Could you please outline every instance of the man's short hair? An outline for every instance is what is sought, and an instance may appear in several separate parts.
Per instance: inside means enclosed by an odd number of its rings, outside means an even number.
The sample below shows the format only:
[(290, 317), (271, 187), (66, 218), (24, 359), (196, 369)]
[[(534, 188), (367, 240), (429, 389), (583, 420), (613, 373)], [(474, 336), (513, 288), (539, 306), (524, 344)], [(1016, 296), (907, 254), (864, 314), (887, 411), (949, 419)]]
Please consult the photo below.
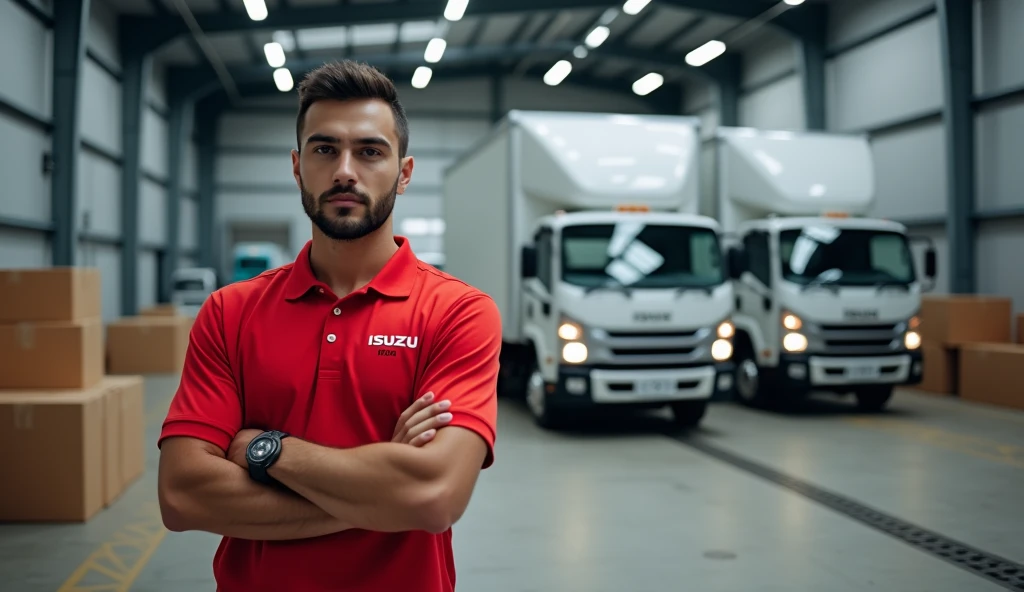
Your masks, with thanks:
[(409, 136), (408, 123), (404, 109), (398, 98), (397, 90), (393, 82), (377, 69), (367, 64), (351, 60), (345, 60), (325, 64), (310, 72), (298, 86), (299, 108), (296, 127), (298, 148), (301, 153), (304, 118), (308, 110), (313, 103), (320, 100), (336, 100), (340, 101), (366, 99), (379, 99), (389, 104), (393, 113), (399, 144), (399, 158), (405, 157), (408, 149)]

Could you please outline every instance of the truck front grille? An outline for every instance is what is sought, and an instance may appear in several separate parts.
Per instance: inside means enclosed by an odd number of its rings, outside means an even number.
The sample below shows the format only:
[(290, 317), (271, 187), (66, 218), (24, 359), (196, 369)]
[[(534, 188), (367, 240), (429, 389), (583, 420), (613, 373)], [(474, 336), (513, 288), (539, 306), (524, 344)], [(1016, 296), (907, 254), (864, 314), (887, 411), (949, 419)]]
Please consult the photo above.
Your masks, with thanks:
[(641, 366), (648, 368), (674, 368), (687, 366), (704, 361), (710, 361), (710, 345), (713, 340), (713, 334), (709, 328), (692, 330), (662, 330), (640, 331), (635, 330), (619, 331), (595, 329), (588, 332), (587, 341), (590, 363), (606, 368), (634, 368)]
[(864, 355), (887, 354), (901, 349), (902, 324), (841, 325), (827, 324), (818, 326), (817, 329), (809, 332), (810, 349), (828, 354), (841, 355)]

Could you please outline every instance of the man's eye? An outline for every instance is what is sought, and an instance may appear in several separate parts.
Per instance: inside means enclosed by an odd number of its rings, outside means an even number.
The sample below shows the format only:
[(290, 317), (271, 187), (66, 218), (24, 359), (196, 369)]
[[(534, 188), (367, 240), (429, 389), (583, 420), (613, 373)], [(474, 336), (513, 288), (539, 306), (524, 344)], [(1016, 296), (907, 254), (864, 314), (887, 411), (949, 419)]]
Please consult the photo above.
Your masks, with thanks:
[(327, 154), (333, 149), (329, 146), (319, 146), (314, 149), (314, 152), (322, 154)]

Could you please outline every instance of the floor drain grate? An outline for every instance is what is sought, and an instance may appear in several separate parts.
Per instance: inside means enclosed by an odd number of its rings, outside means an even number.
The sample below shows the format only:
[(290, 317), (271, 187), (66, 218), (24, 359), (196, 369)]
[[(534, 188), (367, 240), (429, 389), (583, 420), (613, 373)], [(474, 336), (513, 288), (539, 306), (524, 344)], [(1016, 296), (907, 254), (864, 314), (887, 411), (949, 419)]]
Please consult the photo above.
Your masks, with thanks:
[(674, 439), (717, 459), (795, 491), (851, 518), (888, 534), (932, 555), (1011, 590), (1024, 592), (1024, 566), (993, 554), (977, 549), (955, 540), (884, 513), (853, 500), (802, 481), (713, 445), (697, 437), (673, 434)]

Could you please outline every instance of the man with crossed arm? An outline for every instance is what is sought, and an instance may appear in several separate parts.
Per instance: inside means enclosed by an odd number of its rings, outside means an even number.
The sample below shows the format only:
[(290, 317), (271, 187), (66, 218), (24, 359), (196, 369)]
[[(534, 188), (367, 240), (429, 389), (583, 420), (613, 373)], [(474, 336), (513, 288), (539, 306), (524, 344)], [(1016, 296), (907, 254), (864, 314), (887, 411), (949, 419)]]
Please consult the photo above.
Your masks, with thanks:
[(371, 67), (344, 60), (315, 70), (300, 84), (296, 150), (292, 152), (292, 169), (313, 234), (294, 262), (217, 291), (196, 318), (180, 385), (160, 433), (159, 499), (165, 525), (172, 531), (200, 530), (223, 535), (213, 565), (219, 592), (268, 590), (390, 592), (448, 592), (456, 587), (450, 529), (467, 507), (480, 470), (492, 465), (496, 425), (496, 387), (501, 336), (500, 314), (489, 296), (417, 260), (405, 238), (393, 235), (392, 212), (397, 194), (404, 193), (413, 172), (413, 157), (408, 155), (408, 123), (392, 82)]

